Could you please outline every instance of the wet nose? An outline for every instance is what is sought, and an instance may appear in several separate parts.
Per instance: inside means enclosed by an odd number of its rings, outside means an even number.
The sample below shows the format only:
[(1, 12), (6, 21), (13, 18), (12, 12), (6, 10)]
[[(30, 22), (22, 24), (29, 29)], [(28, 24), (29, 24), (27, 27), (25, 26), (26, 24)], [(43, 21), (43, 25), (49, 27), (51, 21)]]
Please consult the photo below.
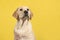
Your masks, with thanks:
[(28, 17), (28, 11), (24, 11), (26, 17), (27, 15)]

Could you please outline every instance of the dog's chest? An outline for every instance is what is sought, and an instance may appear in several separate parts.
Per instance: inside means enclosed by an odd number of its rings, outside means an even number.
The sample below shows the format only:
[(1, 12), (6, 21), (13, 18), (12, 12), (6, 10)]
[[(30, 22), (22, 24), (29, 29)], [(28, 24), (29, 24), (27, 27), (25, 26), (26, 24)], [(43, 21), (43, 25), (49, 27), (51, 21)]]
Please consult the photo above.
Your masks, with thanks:
[(21, 32), (23, 34), (27, 34), (31, 32), (32, 31), (32, 27), (30, 22), (26, 20), (23, 24), (22, 26), (22, 21), (21, 21), (18, 23), (17, 24), (15, 28), (15, 31), (19, 33)]
[[(18, 23), (16, 26), (14, 32), (15, 30), (15, 39), (19, 39), (20, 40), (22, 37), (24, 40), (26, 39), (30, 40), (28, 39), (33, 39), (32, 27), (30, 22), (25, 21), (25, 22), (21, 28), (21, 23), (23, 22)], [(18, 38), (17, 36), (18, 34)], [(19, 29), (19, 27), (20, 27), (20, 28)]]

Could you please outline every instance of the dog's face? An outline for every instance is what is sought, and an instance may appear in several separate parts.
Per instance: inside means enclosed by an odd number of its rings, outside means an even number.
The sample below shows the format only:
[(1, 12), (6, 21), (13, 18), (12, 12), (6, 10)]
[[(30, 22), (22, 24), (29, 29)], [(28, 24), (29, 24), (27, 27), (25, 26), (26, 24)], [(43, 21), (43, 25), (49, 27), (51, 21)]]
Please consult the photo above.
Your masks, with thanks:
[(13, 15), (17, 20), (24, 19), (31, 19), (33, 14), (32, 13), (28, 7), (21, 7), (17, 8), (17, 9), (13, 14)]

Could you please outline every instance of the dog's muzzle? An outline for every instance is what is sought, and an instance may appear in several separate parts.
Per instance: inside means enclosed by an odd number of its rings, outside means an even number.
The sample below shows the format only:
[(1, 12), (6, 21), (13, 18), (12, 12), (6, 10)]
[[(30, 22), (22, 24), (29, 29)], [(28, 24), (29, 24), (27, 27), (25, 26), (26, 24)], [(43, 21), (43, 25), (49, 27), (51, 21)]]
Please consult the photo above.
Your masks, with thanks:
[(28, 16), (28, 11), (25, 10), (24, 12), (25, 16)]
[(28, 19), (29, 21), (28, 11), (25, 10), (24, 13), (24, 17), (23, 18), (24, 20)]

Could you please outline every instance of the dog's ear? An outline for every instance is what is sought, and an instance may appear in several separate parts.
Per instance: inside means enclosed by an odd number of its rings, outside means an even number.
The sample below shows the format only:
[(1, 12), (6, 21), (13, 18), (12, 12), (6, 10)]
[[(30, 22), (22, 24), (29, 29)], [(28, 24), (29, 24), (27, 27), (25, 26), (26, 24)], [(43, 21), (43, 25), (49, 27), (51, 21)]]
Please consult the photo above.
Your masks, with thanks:
[(30, 17), (30, 21), (32, 19), (33, 13), (31, 11)]
[(19, 16), (17, 12), (18, 8), (13, 14), (13, 17), (17, 19), (19, 22)]

